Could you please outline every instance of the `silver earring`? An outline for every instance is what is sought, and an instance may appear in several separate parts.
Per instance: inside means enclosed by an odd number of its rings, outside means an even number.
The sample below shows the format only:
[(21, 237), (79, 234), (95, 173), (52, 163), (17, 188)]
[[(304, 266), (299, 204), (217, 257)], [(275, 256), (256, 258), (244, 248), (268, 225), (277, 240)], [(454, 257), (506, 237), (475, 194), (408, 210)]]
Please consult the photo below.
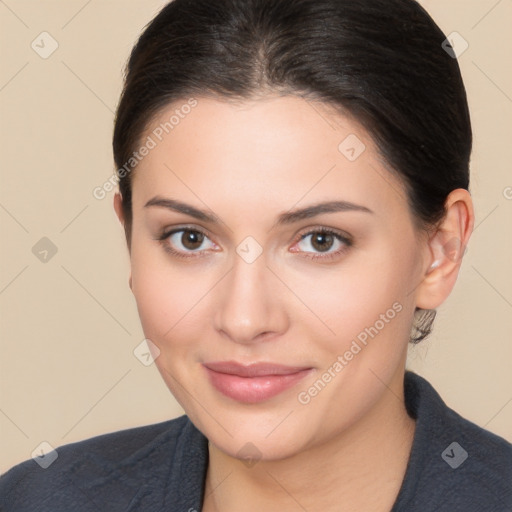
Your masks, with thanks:
[(440, 265), (440, 261), (439, 260), (435, 260), (430, 267), (430, 270), (432, 270), (436, 268)]

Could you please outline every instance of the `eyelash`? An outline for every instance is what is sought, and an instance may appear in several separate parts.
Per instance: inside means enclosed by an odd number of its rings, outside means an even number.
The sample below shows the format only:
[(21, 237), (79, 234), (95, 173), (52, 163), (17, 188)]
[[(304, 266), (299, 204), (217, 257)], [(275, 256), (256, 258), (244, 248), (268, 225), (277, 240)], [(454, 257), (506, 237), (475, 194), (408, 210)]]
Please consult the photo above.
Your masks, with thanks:
[[(307, 255), (304, 257), (314, 260), (320, 259), (326, 261), (334, 259), (345, 253), (354, 243), (351, 238), (335, 230), (322, 227), (318, 228), (314, 228), (300, 235), (293, 245), (298, 243), (308, 236), (319, 233), (333, 236), (339, 241), (343, 243), (343, 247), (332, 253), (313, 253), (306, 251), (294, 251), (297, 252), (302, 252)], [(199, 233), (209, 238), (207, 234), (203, 230), (193, 227), (182, 226), (171, 230), (165, 231), (155, 239), (163, 246), (165, 251), (174, 256), (185, 259), (201, 257), (201, 251), (185, 253), (176, 250), (169, 244), (168, 239), (171, 235), (184, 231)]]

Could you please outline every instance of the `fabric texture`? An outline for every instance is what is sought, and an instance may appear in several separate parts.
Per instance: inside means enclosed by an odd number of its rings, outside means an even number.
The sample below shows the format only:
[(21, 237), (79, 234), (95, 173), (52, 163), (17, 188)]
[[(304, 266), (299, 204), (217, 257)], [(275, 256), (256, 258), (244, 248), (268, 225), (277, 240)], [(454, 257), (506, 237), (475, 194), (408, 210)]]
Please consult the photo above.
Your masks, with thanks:
[[(136, 512), (200, 512), (208, 460), (208, 442), (185, 415), (166, 422), (107, 434), (57, 448), (57, 459), (45, 469), (31, 459), (16, 466), (0, 477), (0, 512)], [(404, 381), (405, 401), (408, 414), (416, 420), (416, 430), (405, 476), (401, 488), (391, 512), (512, 512), (512, 444), (460, 416), (446, 405), (428, 381), (407, 370)]]

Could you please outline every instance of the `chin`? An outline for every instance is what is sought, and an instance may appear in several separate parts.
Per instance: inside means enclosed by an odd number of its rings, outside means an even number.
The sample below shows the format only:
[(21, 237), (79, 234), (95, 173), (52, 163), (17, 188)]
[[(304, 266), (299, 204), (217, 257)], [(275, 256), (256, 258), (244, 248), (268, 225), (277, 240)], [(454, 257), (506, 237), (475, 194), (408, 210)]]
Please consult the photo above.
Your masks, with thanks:
[(239, 460), (249, 466), (254, 463), (260, 461), (274, 461), (287, 459), (297, 454), (305, 449), (305, 443), (298, 439), (294, 438), (293, 432), (283, 432), (284, 435), (267, 438), (262, 432), (254, 429), (247, 429), (246, 431), (238, 432), (232, 439), (225, 436), (218, 438), (215, 434), (208, 438), (218, 449), (230, 456)]

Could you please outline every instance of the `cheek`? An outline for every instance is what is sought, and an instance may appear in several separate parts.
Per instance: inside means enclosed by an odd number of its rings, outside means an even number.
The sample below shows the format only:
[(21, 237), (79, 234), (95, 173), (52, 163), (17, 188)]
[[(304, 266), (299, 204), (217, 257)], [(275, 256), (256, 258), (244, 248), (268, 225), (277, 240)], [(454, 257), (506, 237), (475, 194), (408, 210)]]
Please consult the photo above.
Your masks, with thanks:
[(176, 309), (177, 289), (171, 286), (169, 281), (164, 278), (153, 269), (145, 268), (139, 268), (135, 266), (132, 269), (132, 288), (135, 298), (140, 318), (145, 335), (159, 345), (162, 334), (171, 329), (177, 320), (176, 315)]
[(176, 338), (175, 333), (180, 330), (189, 322), (187, 313), (200, 298), (201, 294), (204, 294), (202, 280), (196, 275), (191, 276), (178, 265), (172, 265), (163, 249), (147, 247), (134, 243), (131, 258), (132, 289), (136, 302), (141, 322), (145, 335), (160, 347), (166, 338)]
[[(400, 252), (391, 250), (387, 252), (381, 251), (378, 259), (373, 254), (373, 261), (359, 261), (335, 272), (328, 276), (316, 277), (314, 287), (304, 281), (299, 288), (302, 296), (307, 297), (318, 319), (309, 314), (307, 321), (300, 326), (303, 334), (314, 346), (314, 352), (319, 371), (300, 388), (299, 401), (312, 417), (323, 417), (325, 434), (332, 434), (343, 423), (347, 426), (379, 399), (390, 384), (404, 356), (408, 343), (414, 306), (410, 293), (409, 278), (415, 267), (413, 256), (402, 257), (398, 266), (396, 260)], [(319, 322), (318, 318), (322, 319), (324, 326)]]
[[(188, 393), (196, 394), (195, 384), (187, 373), (196, 367), (200, 348), (200, 341), (204, 335), (204, 310), (202, 313), (200, 300), (206, 291), (205, 286), (196, 274), (191, 275), (181, 270), (179, 266), (172, 266), (149, 254), (143, 258), (135, 252), (132, 256), (132, 287), (144, 335), (158, 347), (159, 353), (155, 363), (163, 379), (174, 396), (183, 408), (190, 408)], [(185, 384), (188, 394), (184, 389)]]
[(308, 324), (310, 339), (315, 339), (319, 348), (331, 354), (349, 349), (352, 340), (359, 338), (362, 342), (376, 335), (375, 328), (381, 340), (388, 340), (388, 344), (402, 345), (408, 338), (414, 298), (411, 293), (415, 264), (415, 257), (412, 253), (388, 246), (356, 254), (338, 266), (320, 269), (312, 267), (307, 273), (301, 269), (293, 271), (283, 269), (284, 279), (307, 308), (297, 301), (296, 311), (302, 313), (298, 323)]

